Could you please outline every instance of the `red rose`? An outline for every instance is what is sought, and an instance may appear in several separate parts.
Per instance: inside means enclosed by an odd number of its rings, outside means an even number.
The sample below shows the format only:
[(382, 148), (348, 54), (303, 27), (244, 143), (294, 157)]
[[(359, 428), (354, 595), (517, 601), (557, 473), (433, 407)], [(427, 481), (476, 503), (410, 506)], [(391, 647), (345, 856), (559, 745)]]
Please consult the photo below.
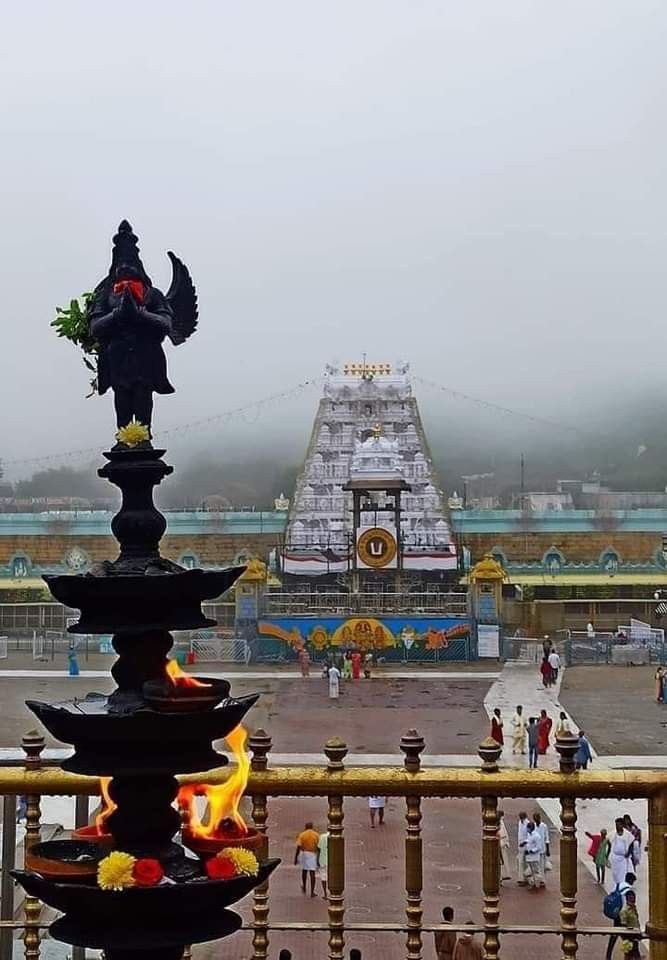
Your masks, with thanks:
[(165, 874), (158, 860), (149, 858), (142, 858), (137, 860), (133, 868), (133, 877), (137, 886), (144, 887), (151, 887), (159, 884)]
[(237, 872), (235, 864), (229, 858), (214, 857), (206, 862), (205, 867), (207, 875), (211, 879), (231, 879), (237, 877)]

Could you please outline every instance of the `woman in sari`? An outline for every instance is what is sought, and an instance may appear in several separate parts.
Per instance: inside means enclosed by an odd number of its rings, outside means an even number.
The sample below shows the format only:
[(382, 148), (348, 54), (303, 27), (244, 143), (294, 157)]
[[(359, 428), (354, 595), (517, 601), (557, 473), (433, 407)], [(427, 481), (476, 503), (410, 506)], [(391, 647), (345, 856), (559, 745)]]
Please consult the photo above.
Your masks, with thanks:
[(552, 721), (547, 715), (546, 710), (542, 709), (540, 715), (538, 722), (538, 754), (545, 754), (549, 745), (549, 737), (552, 725)]
[(504, 743), (503, 728), (503, 722), (501, 716), (501, 712), (499, 708), (495, 708), (491, 721), (491, 738), (497, 742), (501, 747)]
[(662, 667), (658, 667), (655, 674), (655, 696), (657, 702), (664, 702), (664, 672)]

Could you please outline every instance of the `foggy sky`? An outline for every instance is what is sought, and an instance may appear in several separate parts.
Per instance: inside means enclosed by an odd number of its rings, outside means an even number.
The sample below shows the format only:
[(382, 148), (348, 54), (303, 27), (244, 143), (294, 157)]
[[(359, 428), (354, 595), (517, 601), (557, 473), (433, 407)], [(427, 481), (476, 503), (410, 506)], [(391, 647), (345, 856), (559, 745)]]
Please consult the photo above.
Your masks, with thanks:
[[(0, 457), (7, 460), (108, 443), (114, 430), (111, 397), (84, 400), (88, 379), (78, 351), (49, 331), (54, 308), (97, 283), (108, 269), (111, 236), (123, 216), (136, 228), (148, 273), (163, 290), (170, 283), (166, 248), (173, 249), (190, 266), (200, 298), (200, 330), (184, 347), (166, 349), (176, 396), (157, 399), (156, 430), (223, 411), (318, 375), (327, 361), (410, 359), (415, 373), (489, 399), (569, 421), (593, 417), (626, 394), (664, 381), (666, 167), (665, 116), (667, 6), (659, 0), (428, 2), (378, 0), (140, 3), (117, 0), (111, 5), (42, 2), (3, 5), (0, 41), (0, 261), (3, 275)], [(313, 391), (231, 428), (201, 432), (201, 444), (240, 435), (254, 446), (308, 428), (319, 392)], [(418, 391), (431, 420), (464, 415), (442, 395)], [(9, 476), (32, 471), (17, 465)]]

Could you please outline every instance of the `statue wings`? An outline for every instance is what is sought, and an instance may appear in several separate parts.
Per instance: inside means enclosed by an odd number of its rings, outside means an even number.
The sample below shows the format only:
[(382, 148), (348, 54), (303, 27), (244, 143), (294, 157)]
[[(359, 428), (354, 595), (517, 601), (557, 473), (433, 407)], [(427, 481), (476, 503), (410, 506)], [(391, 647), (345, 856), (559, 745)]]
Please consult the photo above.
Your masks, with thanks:
[(166, 299), (174, 317), (172, 332), (169, 337), (174, 345), (180, 345), (194, 332), (197, 326), (198, 311), (197, 294), (188, 269), (184, 264), (173, 252), (169, 251), (168, 255), (171, 261), (173, 274), (171, 283), (166, 295)]

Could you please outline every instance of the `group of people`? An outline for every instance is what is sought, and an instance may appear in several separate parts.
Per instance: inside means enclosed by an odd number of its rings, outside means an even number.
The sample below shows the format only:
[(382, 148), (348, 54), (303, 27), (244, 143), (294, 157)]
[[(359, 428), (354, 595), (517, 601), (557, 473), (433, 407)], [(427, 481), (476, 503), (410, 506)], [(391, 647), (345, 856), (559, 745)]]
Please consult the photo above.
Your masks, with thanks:
[[(642, 852), (642, 833), (629, 814), (615, 819), (615, 829), (611, 839), (604, 827), (596, 834), (585, 832), (590, 841), (588, 852), (595, 864), (597, 883), (603, 886), (607, 868), (611, 869), (614, 888), (604, 897), (603, 910), (606, 916), (613, 921), (614, 927), (640, 931), (640, 924), (636, 901), (635, 885)], [(611, 960), (616, 942), (620, 937), (623, 956), (632, 960), (640, 960), (640, 941), (616, 932), (610, 935), (606, 953), (606, 960)]]
[(585, 833), (591, 841), (588, 852), (596, 865), (596, 879), (599, 884), (604, 884), (606, 869), (610, 867), (614, 884), (621, 884), (629, 872), (635, 875), (641, 861), (642, 845), (641, 829), (633, 822), (630, 814), (626, 814), (616, 819), (614, 833), (611, 838), (603, 827), (598, 834)]
[(316, 897), (316, 878), (320, 879), (324, 899), (327, 895), (327, 877), (329, 832), (318, 833), (315, 829), (312, 821), (308, 821), (296, 839), (296, 847), (294, 859), (294, 864), (301, 867), (301, 890), (305, 895), (307, 891), (307, 882), (310, 881), (310, 897)]
[(546, 640), (543, 646), (543, 657), (540, 666), (540, 672), (542, 679), (543, 686), (548, 688), (556, 684), (561, 664), (559, 655), (555, 649), (551, 647), (550, 641)]
[[(458, 932), (446, 929), (436, 931), (434, 935), (435, 943), (435, 949), (437, 960), (482, 960), (483, 956), (482, 945), (472, 932)], [(454, 925), (454, 910), (450, 905), (442, 909), (443, 925)], [(473, 921), (467, 921), (465, 926), (474, 926)]]
[[(315, 829), (312, 821), (308, 821), (296, 839), (296, 846), (293, 865), (301, 867), (301, 890), (305, 895), (309, 882), (311, 898), (316, 896), (316, 880), (320, 880), (322, 888), (322, 895), (326, 900), (327, 894), (328, 862), (329, 832), (318, 833)], [(385, 823), (386, 796), (368, 796), (368, 802), (370, 825), (374, 830), (377, 822), (381, 828)]]
[[(553, 721), (548, 715), (546, 709), (541, 709), (539, 717), (531, 716), (526, 720), (522, 705), (517, 705), (511, 721), (512, 727), (512, 753), (516, 755), (528, 752), (530, 769), (538, 768), (538, 756), (546, 754), (549, 748)], [(574, 758), (577, 769), (587, 769), (588, 764), (592, 759), (592, 752), (584, 731), (580, 730), (578, 736), (578, 748)], [(504, 723), (500, 708), (495, 708), (491, 720), (490, 736), (501, 746), (505, 744), (504, 731)], [(556, 739), (571, 735), (572, 731), (567, 715), (561, 710), (555, 730)]]
[(373, 654), (369, 652), (364, 655), (358, 650), (344, 652), (341, 659), (335, 655), (333, 659), (327, 657), (323, 663), (322, 672), (323, 678), (328, 679), (329, 699), (337, 699), (340, 694), (340, 679), (353, 681), (361, 679), (363, 671), (363, 679), (372, 679)]
[[(524, 810), (520, 812), (517, 827), (517, 883), (534, 891), (544, 889), (546, 885), (545, 876), (552, 868), (550, 856), (550, 844), (548, 828), (539, 811), (535, 810), (531, 821)], [(500, 847), (501, 881), (510, 879), (509, 866), (511, 861), (509, 836), (504, 821), (504, 812), (499, 812), (499, 830), (498, 834)]]

